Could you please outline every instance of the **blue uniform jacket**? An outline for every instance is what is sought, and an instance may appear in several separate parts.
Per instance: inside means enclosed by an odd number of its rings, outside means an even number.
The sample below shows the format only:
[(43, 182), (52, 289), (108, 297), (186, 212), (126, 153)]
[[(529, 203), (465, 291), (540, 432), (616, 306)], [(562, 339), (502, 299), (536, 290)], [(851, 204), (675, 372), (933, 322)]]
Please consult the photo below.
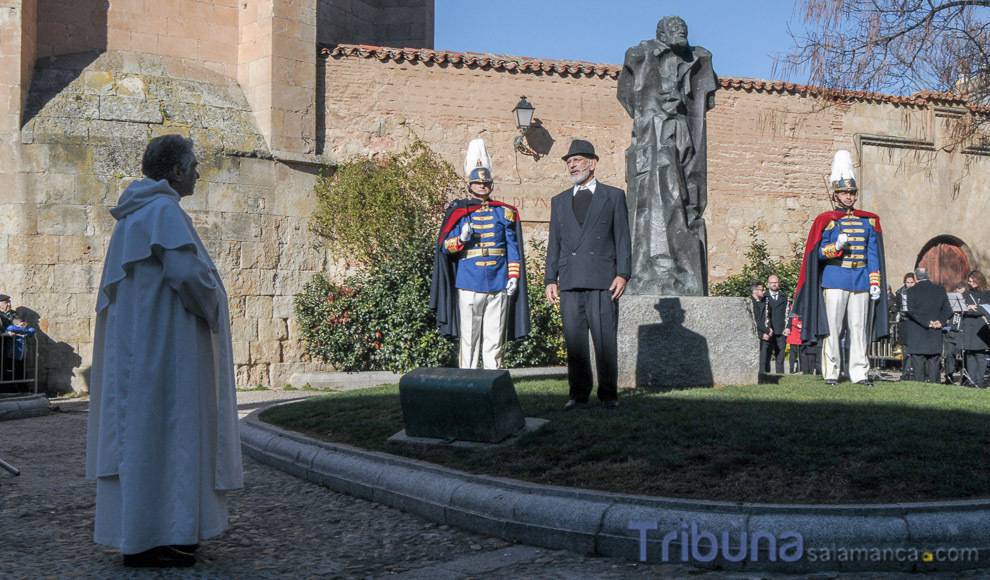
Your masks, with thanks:
[[(516, 217), (513, 209), (505, 206), (492, 206), (484, 204), (482, 208), (462, 217), (450, 231), (443, 244), (443, 252), (459, 260), (455, 280), (455, 288), (479, 292), (498, 292), (505, 289), (509, 278), (518, 278), (520, 274), (521, 253), (515, 225)], [(459, 238), (462, 227), (469, 221), (474, 229), (471, 239), (463, 244)]]
[[(857, 216), (849, 213), (839, 219), (829, 222), (822, 233), (822, 238), (818, 249), (819, 257), (825, 264), (821, 278), (821, 287), (854, 291), (868, 291), (872, 281), (876, 285), (880, 283), (880, 253), (878, 247), (878, 237), (873, 219)], [(835, 251), (835, 243), (840, 233), (845, 233), (848, 239), (841, 251)]]

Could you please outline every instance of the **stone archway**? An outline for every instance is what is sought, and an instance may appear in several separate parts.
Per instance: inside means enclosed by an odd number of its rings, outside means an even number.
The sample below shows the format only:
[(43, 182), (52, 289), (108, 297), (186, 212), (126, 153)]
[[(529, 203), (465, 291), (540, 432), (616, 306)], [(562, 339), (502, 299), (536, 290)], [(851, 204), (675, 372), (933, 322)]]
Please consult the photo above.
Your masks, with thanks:
[(952, 291), (955, 284), (964, 280), (968, 272), (972, 270), (972, 260), (970, 252), (965, 243), (953, 236), (944, 235), (935, 237), (926, 244), (919, 253), (916, 262), (916, 267), (923, 267), (928, 270), (931, 281), (944, 287), (948, 291)]

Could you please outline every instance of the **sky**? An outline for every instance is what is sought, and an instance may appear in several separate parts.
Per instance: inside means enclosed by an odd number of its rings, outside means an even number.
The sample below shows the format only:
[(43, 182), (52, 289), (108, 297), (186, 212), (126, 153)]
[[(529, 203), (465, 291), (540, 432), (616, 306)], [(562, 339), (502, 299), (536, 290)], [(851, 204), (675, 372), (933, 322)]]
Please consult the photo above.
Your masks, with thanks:
[[(781, 80), (784, 76), (773, 71), (774, 55), (786, 53), (794, 45), (787, 26), (798, 32), (803, 28), (800, 0), (531, 0), (436, 0), (435, 49), (463, 52), (484, 52), (558, 60), (578, 60), (610, 64), (621, 64), (626, 49), (642, 40), (655, 37), (657, 21), (664, 16), (679, 15), (688, 23), (690, 44), (704, 46), (713, 53), (713, 63), (717, 74), (724, 77), (744, 77)], [(799, 83), (807, 79), (788, 78)]]

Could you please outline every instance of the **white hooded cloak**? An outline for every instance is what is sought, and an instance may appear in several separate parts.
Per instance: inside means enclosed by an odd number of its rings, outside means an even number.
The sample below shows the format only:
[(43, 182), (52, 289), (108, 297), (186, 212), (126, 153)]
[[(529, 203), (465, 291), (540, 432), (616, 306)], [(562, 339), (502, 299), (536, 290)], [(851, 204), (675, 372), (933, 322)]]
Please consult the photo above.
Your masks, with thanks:
[(180, 195), (166, 182), (146, 178), (130, 184), (111, 213), (117, 222), (108, 247), (97, 302), (87, 441), (86, 476), (97, 481), (95, 541), (133, 554), (161, 545), (192, 544), (219, 534), (229, 527), (224, 492), (243, 487), (243, 479), (227, 296), (219, 274), (186, 213), (179, 206)]

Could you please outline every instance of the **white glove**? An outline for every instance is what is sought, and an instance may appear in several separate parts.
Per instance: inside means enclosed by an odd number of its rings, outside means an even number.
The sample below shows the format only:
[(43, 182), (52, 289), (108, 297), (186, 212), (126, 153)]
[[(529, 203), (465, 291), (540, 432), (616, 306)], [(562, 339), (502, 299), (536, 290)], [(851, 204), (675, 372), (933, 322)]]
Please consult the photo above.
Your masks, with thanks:
[(837, 237), (835, 244), (835, 249), (840, 250), (844, 247), (848, 240), (848, 236), (844, 233), (840, 233)]
[(462, 243), (469, 241), (471, 237), (473, 232), (473, 228), (470, 222), (466, 222), (462, 227), (459, 238)]
[(510, 297), (514, 295), (517, 289), (518, 285), (518, 278), (509, 278), (507, 283), (506, 290), (507, 295)]
[(869, 290), (870, 295), (870, 299), (875, 301), (880, 299), (881, 293), (881, 288), (878, 286), (871, 286)]

